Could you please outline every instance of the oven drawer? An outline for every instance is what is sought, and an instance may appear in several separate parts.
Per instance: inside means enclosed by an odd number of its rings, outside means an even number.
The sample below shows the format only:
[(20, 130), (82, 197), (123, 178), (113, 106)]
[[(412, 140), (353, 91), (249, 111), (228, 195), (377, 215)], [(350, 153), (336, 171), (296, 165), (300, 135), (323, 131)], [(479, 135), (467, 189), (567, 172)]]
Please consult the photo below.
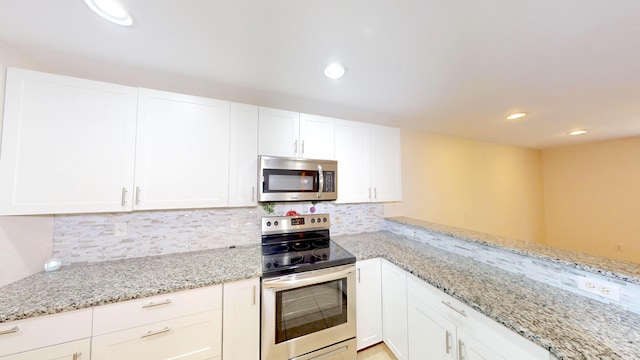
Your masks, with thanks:
[(356, 339), (351, 339), (320, 350), (291, 359), (292, 360), (355, 360), (357, 356), (357, 343)]

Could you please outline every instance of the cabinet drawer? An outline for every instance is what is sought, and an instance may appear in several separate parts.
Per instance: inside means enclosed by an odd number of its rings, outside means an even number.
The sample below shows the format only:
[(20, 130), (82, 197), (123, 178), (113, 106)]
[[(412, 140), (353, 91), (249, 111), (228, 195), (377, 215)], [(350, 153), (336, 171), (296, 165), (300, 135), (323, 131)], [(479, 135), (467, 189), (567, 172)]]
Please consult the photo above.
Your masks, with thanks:
[(216, 310), (195, 314), (166, 321), (151, 324), (99, 336), (92, 338), (92, 360), (131, 359), (187, 359), (191, 360), (216, 359), (221, 356), (222, 346), (222, 308)]
[(92, 309), (84, 309), (75, 311), (67, 312), (0, 324), (0, 333), (4, 333), (0, 338), (0, 356), (8, 355), (53, 345), (91, 337)]
[(93, 336), (95, 336), (179, 317), (210, 310), (222, 308), (222, 285), (172, 293), (101, 306), (94, 308)]
[(51, 346), (30, 351), (23, 352), (5, 357), (0, 357), (0, 360), (90, 360), (90, 338), (84, 339), (57, 345)]
[(473, 310), (465, 304), (457, 300), (413, 275), (409, 274), (407, 288), (408, 294), (412, 295), (421, 300), (426, 305), (445, 318), (457, 326), (466, 326), (469, 320), (469, 315)]

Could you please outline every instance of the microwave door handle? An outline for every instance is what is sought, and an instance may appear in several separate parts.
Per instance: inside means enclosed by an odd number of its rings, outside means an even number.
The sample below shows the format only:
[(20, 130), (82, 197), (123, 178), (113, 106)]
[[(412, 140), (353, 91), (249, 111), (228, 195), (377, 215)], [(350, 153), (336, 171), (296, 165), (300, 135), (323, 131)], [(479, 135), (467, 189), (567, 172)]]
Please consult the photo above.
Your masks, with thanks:
[(319, 189), (317, 197), (318, 197), (319, 200), (322, 197), (324, 185), (324, 178), (322, 165), (319, 164), (318, 166), (319, 180)]

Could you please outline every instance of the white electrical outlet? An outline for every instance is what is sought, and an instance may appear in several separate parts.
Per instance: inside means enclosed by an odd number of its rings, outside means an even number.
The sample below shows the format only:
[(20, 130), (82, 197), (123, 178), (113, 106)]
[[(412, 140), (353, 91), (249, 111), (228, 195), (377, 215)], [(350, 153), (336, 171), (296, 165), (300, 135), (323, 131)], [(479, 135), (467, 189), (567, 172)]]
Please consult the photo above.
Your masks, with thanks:
[(612, 300), (619, 301), (620, 299), (620, 287), (611, 282), (599, 281), (584, 277), (578, 277), (577, 280), (578, 284), (578, 288), (587, 292), (601, 296)]
[(357, 215), (357, 219), (363, 219), (364, 215), (364, 211), (361, 209), (359, 209)]
[(115, 224), (114, 235), (117, 237), (127, 236), (127, 223), (125, 222), (118, 222), (116, 223)]
[(237, 228), (238, 226), (238, 217), (236, 216), (232, 216), (230, 220), (230, 227), (233, 228)]

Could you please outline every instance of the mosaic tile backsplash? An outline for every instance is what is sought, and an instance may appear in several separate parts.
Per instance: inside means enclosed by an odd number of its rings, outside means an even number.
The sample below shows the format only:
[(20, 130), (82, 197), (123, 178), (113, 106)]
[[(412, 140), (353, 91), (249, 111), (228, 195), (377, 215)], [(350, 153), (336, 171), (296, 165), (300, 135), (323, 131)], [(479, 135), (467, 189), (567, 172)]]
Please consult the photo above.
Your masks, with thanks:
[[(53, 242), (53, 256), (61, 260), (63, 264), (94, 262), (168, 254), (235, 246), (260, 244), (260, 219), (267, 215), (262, 208), (257, 207), (155, 211), (97, 214), (55, 215)], [(275, 215), (282, 215), (291, 209), (303, 214), (310, 214), (313, 206), (316, 213), (330, 213), (332, 235), (338, 235), (380, 231), (384, 228), (384, 204), (374, 204), (294, 203), (283, 203), (275, 205)], [(127, 229), (116, 235), (116, 226)]]

